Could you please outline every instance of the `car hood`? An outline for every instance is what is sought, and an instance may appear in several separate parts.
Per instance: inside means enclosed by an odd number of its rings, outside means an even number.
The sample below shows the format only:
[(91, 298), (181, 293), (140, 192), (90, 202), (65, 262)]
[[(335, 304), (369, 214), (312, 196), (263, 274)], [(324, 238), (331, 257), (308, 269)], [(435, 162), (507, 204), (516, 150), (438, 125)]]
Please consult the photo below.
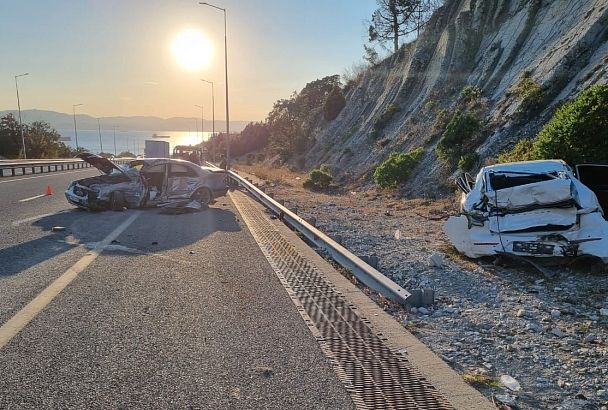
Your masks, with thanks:
[(127, 176), (123, 170), (113, 163), (108, 159), (94, 154), (88, 153), (82, 153), (77, 155), (77, 157), (88, 163), (98, 169), (105, 174), (110, 174), (113, 170), (117, 170)]

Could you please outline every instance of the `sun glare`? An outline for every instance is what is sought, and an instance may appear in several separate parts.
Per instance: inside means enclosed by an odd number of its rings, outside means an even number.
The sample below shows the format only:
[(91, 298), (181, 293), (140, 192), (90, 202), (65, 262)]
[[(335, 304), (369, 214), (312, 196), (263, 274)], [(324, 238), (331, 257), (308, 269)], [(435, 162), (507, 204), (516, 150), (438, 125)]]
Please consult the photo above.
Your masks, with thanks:
[(191, 71), (196, 71), (208, 66), (211, 56), (211, 47), (208, 41), (200, 31), (193, 29), (186, 29), (177, 34), (172, 43), (171, 49), (174, 57), (179, 65), (185, 69)]

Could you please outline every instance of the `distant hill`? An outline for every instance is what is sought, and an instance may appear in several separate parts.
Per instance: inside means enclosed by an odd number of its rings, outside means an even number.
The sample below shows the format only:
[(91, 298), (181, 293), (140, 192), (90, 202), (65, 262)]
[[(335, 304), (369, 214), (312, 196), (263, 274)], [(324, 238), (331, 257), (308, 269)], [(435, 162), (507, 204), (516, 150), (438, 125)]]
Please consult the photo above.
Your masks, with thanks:
[[(151, 116), (119, 116), (117, 117), (99, 117), (103, 127), (106, 128), (114, 126), (123, 131), (131, 130), (144, 131), (181, 131), (194, 130), (195, 126), (195, 121), (198, 120), (200, 125), (200, 118), (190, 117), (181, 117), (163, 118)], [(22, 118), (24, 123), (30, 123), (34, 121), (43, 121), (48, 122), (54, 129), (72, 129), (74, 125), (73, 120), (73, 114), (68, 114), (52, 111), (31, 109), (31, 110), (21, 110)], [(78, 128), (85, 130), (97, 130), (97, 118), (84, 114), (76, 114)], [(230, 121), (231, 132), (240, 132), (250, 121)], [(216, 119), (215, 124), (215, 128), (216, 132), (220, 132), (225, 131), (225, 121)], [(204, 130), (208, 132), (212, 131), (212, 123), (211, 119), (205, 118), (204, 125)], [(0, 112), (0, 118), (9, 113), (13, 113), (17, 119), (18, 114), (17, 110), (5, 110)]]

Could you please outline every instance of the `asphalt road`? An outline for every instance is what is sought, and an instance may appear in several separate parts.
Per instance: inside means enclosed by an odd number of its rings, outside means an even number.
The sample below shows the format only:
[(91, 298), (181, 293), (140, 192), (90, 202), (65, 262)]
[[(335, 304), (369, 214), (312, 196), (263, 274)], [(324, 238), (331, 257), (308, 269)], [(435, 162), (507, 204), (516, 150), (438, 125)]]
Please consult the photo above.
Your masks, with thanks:
[[(0, 181), (0, 408), (329, 408), (353, 408), (352, 402), (340, 382), (229, 199), (221, 198), (206, 212), (184, 215), (161, 215), (155, 209), (92, 213), (75, 209), (63, 198), (63, 190), (71, 180), (97, 174), (97, 170), (81, 170), (26, 178), (5, 178)], [(49, 183), (53, 190), (53, 196), (41, 196)], [(53, 226), (64, 226), (66, 231), (52, 232)]]

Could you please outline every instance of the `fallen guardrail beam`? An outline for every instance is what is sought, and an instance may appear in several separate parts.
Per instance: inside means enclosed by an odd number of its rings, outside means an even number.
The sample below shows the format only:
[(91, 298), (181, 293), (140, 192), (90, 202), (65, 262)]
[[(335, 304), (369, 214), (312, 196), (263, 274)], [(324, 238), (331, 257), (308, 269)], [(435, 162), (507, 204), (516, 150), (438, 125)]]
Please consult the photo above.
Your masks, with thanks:
[(278, 218), (287, 223), (318, 247), (324, 250), (339, 264), (350, 271), (357, 279), (370, 288), (375, 290), (388, 299), (403, 305), (420, 305), (419, 295), (413, 295), (362, 260), (358, 257), (315, 227), (273, 199), (253, 184), (233, 171), (229, 171), (230, 178), (248, 191), (254, 197), (275, 214)]

